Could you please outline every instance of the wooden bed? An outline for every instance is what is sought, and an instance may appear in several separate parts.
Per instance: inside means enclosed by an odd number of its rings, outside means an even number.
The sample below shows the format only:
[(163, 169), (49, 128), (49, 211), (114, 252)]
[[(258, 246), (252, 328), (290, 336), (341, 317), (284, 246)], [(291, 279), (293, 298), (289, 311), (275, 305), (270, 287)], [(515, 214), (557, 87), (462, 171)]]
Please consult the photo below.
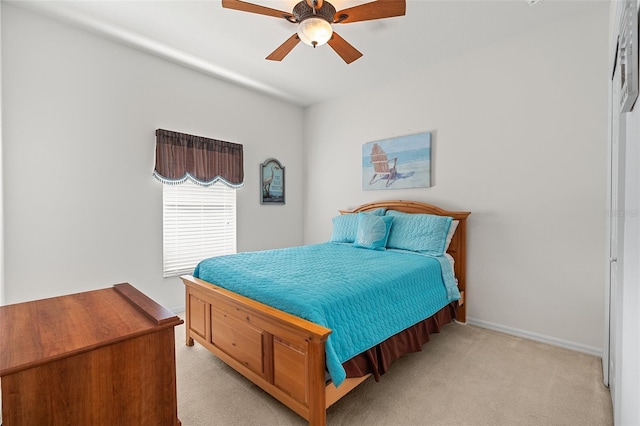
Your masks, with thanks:
[[(347, 378), (338, 388), (325, 380), (325, 343), (331, 330), (204, 281), (189, 275), (182, 277), (186, 291), (186, 345), (191, 346), (197, 341), (226, 363), (315, 426), (326, 424), (326, 409), (370, 376)], [(342, 214), (374, 210), (382, 207), (407, 213), (422, 213), (453, 217), (459, 223), (448, 250), (455, 261), (454, 271), (457, 278), (461, 297), (457, 311), (457, 321), (466, 322), (466, 295), (465, 268), (466, 218), (471, 213), (447, 211), (437, 207), (419, 202), (395, 200), (364, 204), (352, 210), (343, 210)]]

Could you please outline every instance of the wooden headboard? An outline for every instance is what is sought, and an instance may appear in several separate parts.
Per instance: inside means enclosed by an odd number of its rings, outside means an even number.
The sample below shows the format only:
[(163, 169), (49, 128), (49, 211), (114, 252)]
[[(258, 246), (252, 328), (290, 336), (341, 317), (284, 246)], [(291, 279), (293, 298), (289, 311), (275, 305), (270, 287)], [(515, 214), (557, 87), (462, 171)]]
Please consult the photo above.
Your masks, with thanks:
[(447, 252), (454, 258), (455, 262), (454, 271), (458, 281), (458, 285), (461, 295), (457, 316), (457, 320), (461, 322), (466, 322), (466, 220), (471, 212), (448, 211), (433, 205), (414, 201), (394, 200), (374, 202), (364, 204), (351, 210), (339, 210), (342, 214), (362, 212), (382, 208), (408, 213), (430, 214), (442, 216), (448, 216), (460, 221)]

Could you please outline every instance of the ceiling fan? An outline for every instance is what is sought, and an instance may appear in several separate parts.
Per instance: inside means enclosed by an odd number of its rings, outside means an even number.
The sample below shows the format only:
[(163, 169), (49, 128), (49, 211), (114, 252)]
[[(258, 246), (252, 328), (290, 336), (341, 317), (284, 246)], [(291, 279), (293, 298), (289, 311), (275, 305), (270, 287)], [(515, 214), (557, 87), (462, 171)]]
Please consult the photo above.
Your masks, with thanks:
[(266, 59), (280, 61), (301, 41), (308, 45), (315, 47), (326, 43), (348, 64), (361, 57), (363, 54), (332, 30), (332, 24), (357, 22), (405, 15), (406, 7), (405, 0), (374, 0), (370, 2), (342, 10), (337, 12), (334, 6), (326, 0), (301, 0), (293, 9), (291, 13), (239, 0), (222, 0), (222, 7), (285, 19), (290, 22), (298, 25), (297, 33), (293, 35), (271, 53)]

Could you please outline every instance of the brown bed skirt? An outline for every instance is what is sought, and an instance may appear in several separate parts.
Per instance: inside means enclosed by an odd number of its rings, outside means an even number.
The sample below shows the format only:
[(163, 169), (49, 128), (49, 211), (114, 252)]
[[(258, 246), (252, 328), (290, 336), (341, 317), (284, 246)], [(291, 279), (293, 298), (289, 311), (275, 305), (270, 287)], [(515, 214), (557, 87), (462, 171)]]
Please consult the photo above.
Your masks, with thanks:
[(347, 377), (361, 377), (367, 374), (372, 374), (377, 382), (381, 375), (387, 372), (392, 362), (399, 358), (404, 354), (421, 351), (424, 344), (430, 340), (429, 334), (439, 332), (441, 327), (456, 318), (458, 302), (453, 302), (443, 308), (432, 316), (392, 336), (383, 342), (343, 363)]

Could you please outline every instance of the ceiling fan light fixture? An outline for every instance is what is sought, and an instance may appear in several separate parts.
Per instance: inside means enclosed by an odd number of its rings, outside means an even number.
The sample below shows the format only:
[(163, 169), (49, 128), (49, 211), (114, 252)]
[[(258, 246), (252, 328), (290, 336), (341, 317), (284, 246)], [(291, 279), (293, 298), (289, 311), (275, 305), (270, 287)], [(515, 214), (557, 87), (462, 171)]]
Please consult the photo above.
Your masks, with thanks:
[(306, 19), (299, 23), (297, 33), (301, 41), (306, 44), (313, 47), (320, 46), (326, 43), (331, 39), (333, 32), (331, 24), (323, 18), (313, 17)]

